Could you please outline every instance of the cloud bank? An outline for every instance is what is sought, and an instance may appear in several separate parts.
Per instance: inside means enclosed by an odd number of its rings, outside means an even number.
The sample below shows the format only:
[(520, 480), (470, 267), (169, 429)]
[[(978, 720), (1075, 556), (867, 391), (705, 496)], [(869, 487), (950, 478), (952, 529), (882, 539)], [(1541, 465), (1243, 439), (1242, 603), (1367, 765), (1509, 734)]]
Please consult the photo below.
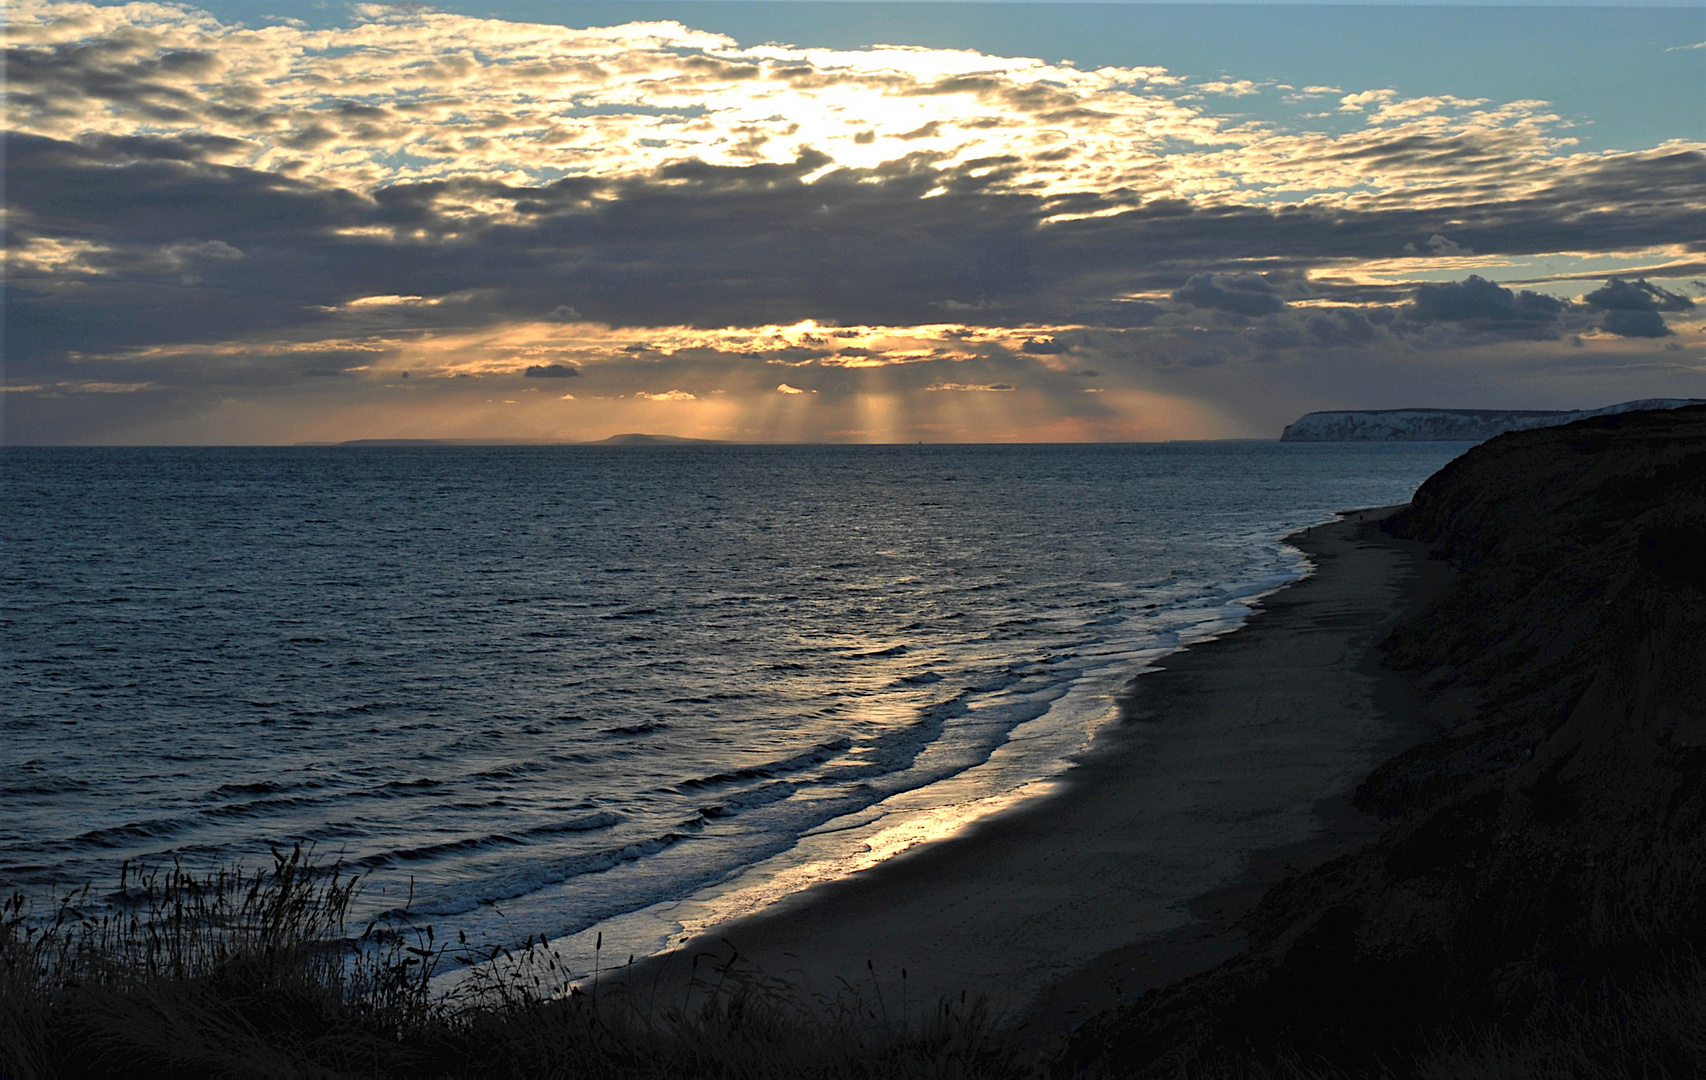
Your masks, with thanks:
[[(1706, 153), (1694, 144), (1584, 155), (1545, 104), (1311, 86), (1296, 98), (1364, 118), (1347, 134), (1277, 129), (1214, 109), (1276, 88), (1241, 79), (1200, 85), (1156, 67), (1100, 68), (900, 45), (853, 51), (739, 43), (668, 21), (579, 29), (373, 7), (340, 30), (231, 26), (186, 6), (18, 3), (8, 15), (6, 424), (12, 441), (220, 441), (245, 430), (268, 439), (501, 434), (588, 438), (636, 428), (732, 439), (1127, 438), (1267, 434), (1307, 407), (1424, 404), (1604, 404), (1598, 399), (1684, 393), (1702, 371), (1699, 315), (1685, 291), (1706, 265)], [(542, 380), (570, 378), (575, 395), (538, 393)], [(1604, 266), (1597, 288), (1563, 287)]]

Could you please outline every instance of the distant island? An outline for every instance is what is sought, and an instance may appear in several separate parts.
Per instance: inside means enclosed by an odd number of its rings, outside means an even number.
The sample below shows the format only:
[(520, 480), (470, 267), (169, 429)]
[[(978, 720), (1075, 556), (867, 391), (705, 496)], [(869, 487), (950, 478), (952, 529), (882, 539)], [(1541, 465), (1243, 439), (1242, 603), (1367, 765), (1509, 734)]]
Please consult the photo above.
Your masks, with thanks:
[(1281, 442), (1393, 441), (1483, 441), (1507, 432), (1558, 426), (1585, 418), (1638, 411), (1671, 409), (1706, 403), (1706, 399), (1660, 399), (1639, 399), (1592, 410), (1486, 410), (1422, 408), (1375, 410), (1320, 411), (1308, 413), (1283, 430)]
[(450, 446), (522, 446), (545, 445), (571, 445), (571, 440), (516, 438), (368, 438), (329, 442), (312, 442), (298, 443), (299, 446), (329, 446), (391, 448)]
[(652, 434), (630, 433), (614, 435), (589, 445), (620, 445), (624, 446), (639, 445), (714, 444), (720, 443), (721, 440), (704, 439)]

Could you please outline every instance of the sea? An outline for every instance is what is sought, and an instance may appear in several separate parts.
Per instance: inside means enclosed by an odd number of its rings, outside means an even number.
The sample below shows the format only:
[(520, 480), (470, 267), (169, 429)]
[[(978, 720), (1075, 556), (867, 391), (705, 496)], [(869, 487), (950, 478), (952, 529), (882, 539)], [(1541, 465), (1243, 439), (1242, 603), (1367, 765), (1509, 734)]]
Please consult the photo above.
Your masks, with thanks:
[(538, 938), (598, 941), (607, 956), (647, 955), (828, 878), (841, 877), (1056, 787), (1063, 768), (1117, 717), (1122, 690), (1160, 655), (1236, 627), (1261, 596), (1310, 570), (1284, 537), (1346, 508), (1398, 503), (1467, 444), (1229, 442), (1042, 446), (360, 446), (257, 448), (8, 448), (3, 452), (4, 557), (0, 572), (0, 890), (40, 894), (116, 886), (121, 865), (258, 868), (295, 844), (365, 880), (355, 917), (427, 921), (487, 948)]

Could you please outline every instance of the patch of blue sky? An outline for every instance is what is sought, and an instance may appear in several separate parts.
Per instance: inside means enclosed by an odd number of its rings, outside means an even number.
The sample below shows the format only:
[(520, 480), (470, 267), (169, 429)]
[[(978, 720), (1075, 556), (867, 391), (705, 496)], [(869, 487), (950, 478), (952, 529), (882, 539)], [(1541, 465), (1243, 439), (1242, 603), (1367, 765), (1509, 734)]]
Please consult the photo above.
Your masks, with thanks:
[[(410, 184), (434, 179), (468, 175), (469, 164), (457, 156), (420, 153), (405, 147), (395, 150), (370, 152), (370, 159), (387, 170), (395, 178), (387, 183)], [(591, 168), (575, 168), (570, 166), (521, 163), (506, 165), (506, 171), (518, 171), (529, 177), (534, 183), (545, 184), (571, 176), (584, 175)]]

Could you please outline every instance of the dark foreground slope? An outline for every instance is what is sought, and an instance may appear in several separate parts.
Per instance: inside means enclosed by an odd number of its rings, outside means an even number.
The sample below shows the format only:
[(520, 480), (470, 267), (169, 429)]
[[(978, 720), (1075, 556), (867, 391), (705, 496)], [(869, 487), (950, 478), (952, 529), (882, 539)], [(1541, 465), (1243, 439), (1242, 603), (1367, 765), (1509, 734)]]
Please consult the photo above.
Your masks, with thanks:
[(1391, 823), (1380, 841), (1274, 888), (1247, 920), (1251, 947), (1223, 967), (1152, 994), (1083, 1028), (1061, 1064), (1065, 1072), (1152, 1076), (1291, 1064), (1404, 1074), (1573, 1075), (1602, 1067), (1607, 1075), (1695, 1075), (1706, 1066), (1706, 989), (1699, 956), (1706, 939), (1706, 408), (1607, 417), (1502, 436), (1471, 451), (1429, 480), (1387, 529), (1426, 542), (1460, 571), (1451, 591), (1384, 642), (1391, 663), (1414, 672), (1437, 700), (1462, 699), (1461, 717), (1431, 740), (1381, 766), (1358, 790), (1358, 803)]

